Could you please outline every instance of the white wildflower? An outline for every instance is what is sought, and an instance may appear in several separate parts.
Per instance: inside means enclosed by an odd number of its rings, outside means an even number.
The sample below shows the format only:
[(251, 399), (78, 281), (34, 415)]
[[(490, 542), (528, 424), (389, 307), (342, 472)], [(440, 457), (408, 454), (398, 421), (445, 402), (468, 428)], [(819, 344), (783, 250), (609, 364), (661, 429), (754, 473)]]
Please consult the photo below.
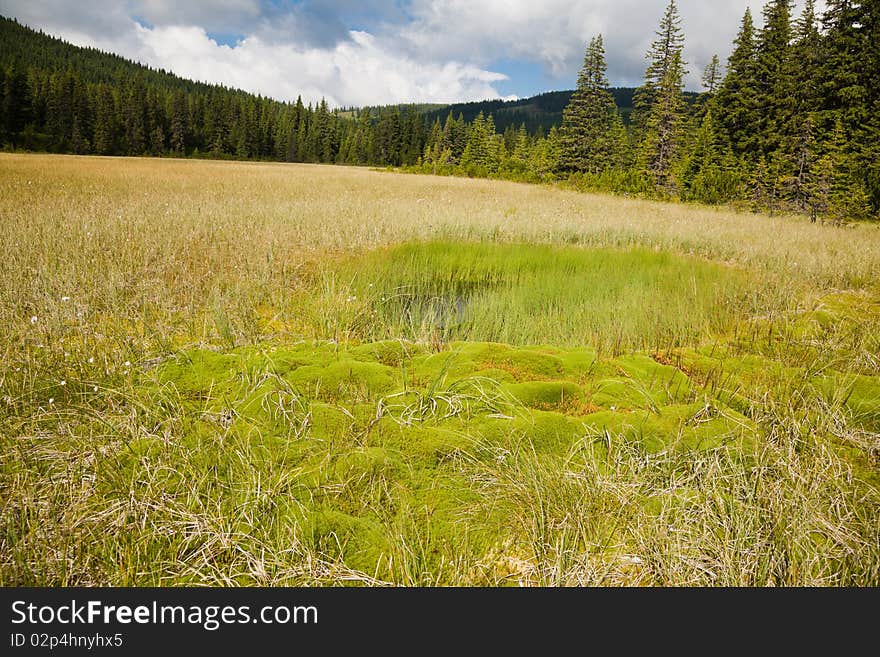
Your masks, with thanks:
[(30, 323), (34, 324), (37, 323), (38, 319), (37, 316), (32, 316), (30, 319)]

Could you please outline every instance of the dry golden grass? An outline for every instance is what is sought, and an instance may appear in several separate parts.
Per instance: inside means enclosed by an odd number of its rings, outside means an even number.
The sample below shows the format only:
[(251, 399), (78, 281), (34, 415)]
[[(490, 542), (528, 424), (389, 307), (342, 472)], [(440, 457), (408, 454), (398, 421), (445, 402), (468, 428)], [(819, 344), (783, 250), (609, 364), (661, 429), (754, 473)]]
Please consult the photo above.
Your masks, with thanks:
[[(212, 279), (250, 279), (255, 274), (277, 276), (328, 250), (350, 250), (414, 239), (436, 238), (571, 243), (608, 246), (638, 244), (789, 272), (817, 283), (841, 286), (873, 280), (880, 264), (880, 226), (865, 224), (843, 229), (808, 224), (802, 218), (758, 216), (708, 208), (567, 192), (539, 186), (494, 181), (391, 174), (356, 168), (299, 165), (3, 154), (0, 158), (0, 213), (2, 217), (3, 283), (21, 301), (40, 294), (47, 285), (87, 291), (97, 286), (124, 289), (147, 278), (167, 292), (197, 288)], [(97, 268), (106, 274), (100, 281), (91, 276)]]
[[(181, 448), (203, 417), (171, 388), (150, 389), (136, 375), (148, 377), (156, 361), (188, 345), (228, 346), (272, 340), (333, 337), (332, 323), (305, 316), (304, 299), (325, 287), (322, 265), (349, 254), (412, 240), (523, 242), (605, 247), (637, 246), (727, 262), (748, 272), (760, 301), (749, 305), (774, 319), (793, 307), (816, 309), (824, 293), (854, 289), (846, 304), (863, 304), (873, 323), (862, 323), (849, 311), (849, 323), (779, 341), (758, 321), (746, 347), (788, 365), (803, 366), (801, 354), (816, 354), (816, 367), (877, 377), (877, 286), (880, 267), (880, 226), (864, 224), (841, 228), (811, 224), (802, 217), (769, 217), (709, 208), (585, 194), (507, 182), (394, 174), (355, 168), (301, 165), (2, 154), (0, 158), (0, 442), (0, 584), (329, 583), (377, 580), (317, 550), (294, 526), (261, 524), (268, 514), (287, 523), (283, 503), (299, 473), (268, 458), (260, 440), (203, 438), (237, 477), (225, 482), (201, 453)], [(597, 439), (618, 451), (609, 463), (588, 461), (569, 471), (580, 452), (546, 460), (524, 450), (498, 465), (493, 454), (459, 466), (485, 504), (505, 508), (527, 539), (505, 557), (456, 552), (434, 569), (421, 508), (387, 526), (396, 566), (386, 578), (395, 583), (505, 583), (504, 562), (526, 583), (561, 584), (876, 584), (880, 579), (880, 494), (861, 477), (880, 449), (873, 424), (855, 425), (844, 398), (830, 405), (806, 381), (759, 375), (747, 401), (759, 435), (756, 467), (728, 451), (662, 453), (648, 457), (641, 445), (607, 433)], [(334, 491), (351, 506), (371, 498), (339, 484)], [(387, 482), (364, 478), (384, 501)], [(157, 450), (135, 453), (128, 446), (141, 440)], [(328, 318), (335, 312), (332, 293), (322, 298)], [(479, 503), (464, 513), (482, 514)], [(641, 503), (655, 496), (656, 509)]]

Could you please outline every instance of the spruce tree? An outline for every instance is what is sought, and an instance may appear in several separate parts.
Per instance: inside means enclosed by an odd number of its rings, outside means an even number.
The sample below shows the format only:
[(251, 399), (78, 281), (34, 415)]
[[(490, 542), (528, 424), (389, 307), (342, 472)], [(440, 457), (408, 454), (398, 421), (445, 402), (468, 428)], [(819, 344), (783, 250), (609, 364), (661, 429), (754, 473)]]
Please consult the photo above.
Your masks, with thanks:
[(461, 157), (460, 166), (470, 174), (477, 175), (488, 172), (490, 164), (490, 134), (488, 122), (481, 111), (470, 126), (470, 130), (465, 148)]
[(819, 160), (809, 181), (807, 189), (816, 213), (835, 224), (839, 224), (851, 219), (861, 219), (866, 217), (870, 211), (870, 200), (858, 173), (856, 161), (850, 150), (842, 120), (838, 119), (827, 143), (826, 152)]
[(790, 89), (783, 107), (781, 143), (780, 147), (787, 164), (783, 185), (786, 196), (795, 211), (804, 212), (811, 209), (808, 187), (818, 156), (816, 115), (822, 104), (819, 89), (821, 62), (820, 57), (821, 39), (816, 20), (814, 0), (808, 0), (803, 13), (794, 24), (794, 37), (786, 74), (790, 82)]
[(171, 148), (176, 154), (180, 155), (184, 154), (187, 146), (187, 141), (189, 130), (189, 124), (188, 109), (185, 95), (181, 89), (174, 93), (171, 114)]
[(640, 155), (641, 170), (651, 184), (663, 194), (672, 194), (677, 190), (677, 183), (673, 174), (673, 169), (678, 155), (685, 112), (682, 92), (684, 71), (680, 57), (677, 53), (672, 59), (664, 77), (656, 91), (656, 95), (646, 122)]
[(757, 144), (759, 115), (757, 88), (756, 48), (753, 19), (750, 10), (746, 9), (739, 32), (734, 42), (734, 49), (728, 61), (727, 72), (716, 96), (715, 109), (718, 126), (729, 142), (735, 155), (753, 154)]
[(880, 118), (877, 113), (880, 109), (880, 74), (876, 71), (880, 63), (880, 27), (878, 23), (879, 8), (876, 1), (840, 0), (827, 0), (822, 22), (825, 34), (822, 51), (822, 87), (823, 109), (820, 115), (821, 127), (825, 134), (833, 134), (839, 121), (844, 132), (844, 140), (852, 147), (854, 160), (859, 164), (864, 184), (868, 187), (875, 211), (880, 209)]
[(786, 131), (792, 111), (791, 98), (794, 91), (791, 75), (791, 0), (771, 0), (764, 8), (764, 24), (757, 47), (756, 66), (757, 98), (759, 99), (758, 126), (760, 145), (764, 154), (769, 157), (779, 150), (786, 136)]
[(715, 54), (705, 68), (701, 80), (705, 92), (711, 95), (715, 93), (720, 85), (722, 77), (721, 65), (717, 54)]
[(94, 146), (95, 152), (101, 155), (110, 155), (115, 153), (117, 149), (117, 119), (115, 102), (112, 90), (106, 85), (101, 84), (98, 89), (96, 100), (96, 113), (94, 139)]
[(724, 166), (725, 154), (725, 147), (717, 129), (711, 105), (702, 120), (693, 141), (693, 145), (684, 162), (681, 173), (681, 184), (684, 198), (714, 204), (731, 200), (736, 192), (736, 178), (726, 171)]
[(25, 127), (31, 117), (31, 99), (26, 74), (20, 67), (13, 66), (9, 69), (4, 77), (4, 83), (0, 91), (2, 95), (2, 106), (3, 124), (2, 128), (8, 142), (15, 146), (18, 139), (18, 135)]
[(583, 66), (578, 77), (577, 87), (563, 113), (563, 120), (560, 135), (560, 166), (564, 171), (597, 173), (614, 165), (620, 144), (614, 133), (616, 127), (614, 119), (618, 112), (614, 99), (608, 91), (606, 72), (605, 52), (601, 35), (591, 40), (586, 50)]
[(656, 37), (646, 55), (649, 63), (645, 73), (644, 85), (636, 90), (633, 99), (634, 110), (631, 118), (638, 134), (643, 131), (665, 77), (676, 59), (682, 71), (682, 76), (686, 74), (683, 56), (684, 37), (681, 27), (681, 20), (675, 0), (670, 0), (662, 17)]
[(880, 216), (880, 2), (863, 3), (861, 18), (861, 25), (866, 37), (863, 41), (864, 47), (861, 58), (863, 64), (860, 70), (862, 87), (866, 90), (865, 105), (866, 116), (863, 125), (863, 137), (860, 141), (862, 147), (860, 155), (860, 160), (864, 169), (866, 187), (875, 216)]

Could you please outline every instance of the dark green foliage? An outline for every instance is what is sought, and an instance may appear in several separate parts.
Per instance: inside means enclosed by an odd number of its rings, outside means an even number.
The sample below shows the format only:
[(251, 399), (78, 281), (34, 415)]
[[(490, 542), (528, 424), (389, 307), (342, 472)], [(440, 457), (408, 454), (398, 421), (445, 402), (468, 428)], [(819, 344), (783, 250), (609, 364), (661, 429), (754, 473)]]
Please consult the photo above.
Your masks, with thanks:
[(737, 198), (740, 192), (741, 183), (739, 171), (739, 162), (733, 157), (719, 131), (711, 107), (703, 117), (692, 146), (681, 167), (680, 181), (682, 188), (682, 197), (686, 200), (692, 200), (712, 204), (731, 202)]
[(661, 88), (677, 57), (678, 62), (676, 66), (681, 69), (682, 77), (686, 72), (684, 68), (685, 64), (682, 58), (684, 38), (681, 26), (681, 20), (675, 0), (671, 0), (667, 6), (656, 34), (656, 38), (645, 57), (650, 61), (645, 73), (645, 84), (635, 92), (633, 102), (633, 121), (639, 133), (644, 131)]
[(764, 25), (758, 42), (755, 61), (758, 116), (759, 145), (764, 155), (770, 155), (781, 147), (790, 115), (790, 99), (794, 89), (791, 74), (792, 54), (790, 46), (791, 32), (790, 0), (771, 0), (764, 9)]
[(321, 102), (315, 107), (304, 107), (300, 98), (294, 105), (218, 86), (192, 82), (92, 49), (75, 47), (0, 16), (0, 146), (103, 155), (191, 155), (202, 152), (215, 157), (391, 165), (416, 164), (425, 146), (425, 129), (417, 110), (400, 113), (377, 112), (378, 120), (357, 124)]
[(593, 39), (586, 50), (584, 64), (579, 75), (577, 88), (564, 111), (560, 140), (560, 166), (563, 171), (598, 173), (607, 168), (617, 165), (624, 146), (619, 126), (619, 117), (613, 97), (607, 90), (606, 66), (604, 46), (601, 35)]
[(722, 78), (721, 64), (717, 54), (712, 56), (712, 58), (704, 70), (701, 82), (707, 94), (714, 94), (719, 88)]
[(729, 141), (734, 152), (739, 155), (753, 154), (758, 136), (758, 115), (756, 55), (754, 28), (751, 12), (747, 9), (734, 44), (734, 49), (728, 61), (727, 73), (717, 95), (717, 115), (719, 124)]

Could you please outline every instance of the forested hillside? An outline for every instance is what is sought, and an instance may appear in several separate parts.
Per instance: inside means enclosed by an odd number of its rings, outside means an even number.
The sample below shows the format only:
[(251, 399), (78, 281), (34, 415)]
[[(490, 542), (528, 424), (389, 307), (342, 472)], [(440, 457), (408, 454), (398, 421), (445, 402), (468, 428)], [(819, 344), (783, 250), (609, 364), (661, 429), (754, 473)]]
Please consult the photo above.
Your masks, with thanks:
[(879, 215), (880, 195), (880, 2), (829, 0), (821, 16), (809, 0), (802, 14), (794, 17), (789, 0), (769, 0), (760, 28), (747, 10), (726, 67), (716, 57), (704, 71), (702, 94), (684, 92), (684, 38), (675, 0), (667, 6), (649, 53), (644, 85), (636, 90), (608, 88), (603, 40), (599, 35), (589, 43), (576, 90), (553, 92), (517, 101), (489, 101), (448, 106), (408, 105), (342, 111), (319, 104), (286, 103), (219, 86), (192, 82), (95, 50), (75, 47), (0, 17), (0, 141), (6, 148), (109, 155), (166, 155), (397, 166), (429, 173), (497, 177), (528, 181), (564, 181), (576, 187), (716, 204), (744, 204), (756, 210), (800, 212), (836, 221)]
[[(461, 103), (436, 108), (426, 112), (428, 120), (443, 119), (451, 112), (455, 116), (462, 115), (466, 122), (472, 122), (481, 112), (485, 115), (493, 115), (496, 127), (501, 132), (511, 127), (515, 128), (524, 127), (531, 134), (549, 132), (551, 128), (561, 126), (563, 111), (568, 104), (574, 91), (570, 90), (546, 92), (532, 97), (509, 101), (495, 100)], [(608, 89), (616, 104), (625, 124), (629, 124), (633, 108), (633, 100), (636, 89), (624, 87), (613, 87)], [(686, 102), (694, 103), (700, 94), (687, 91), (683, 93)]]
[(269, 159), (303, 162), (339, 162), (386, 165), (417, 164), (424, 140), (419, 108), (368, 113), (363, 124), (349, 118), (352, 113), (331, 111), (325, 102), (304, 106), (302, 102), (284, 103), (225, 87), (192, 82), (163, 71), (157, 71), (110, 54), (71, 45), (0, 17), (0, 83), (3, 93), (0, 140), (10, 148), (105, 155), (177, 155)]

